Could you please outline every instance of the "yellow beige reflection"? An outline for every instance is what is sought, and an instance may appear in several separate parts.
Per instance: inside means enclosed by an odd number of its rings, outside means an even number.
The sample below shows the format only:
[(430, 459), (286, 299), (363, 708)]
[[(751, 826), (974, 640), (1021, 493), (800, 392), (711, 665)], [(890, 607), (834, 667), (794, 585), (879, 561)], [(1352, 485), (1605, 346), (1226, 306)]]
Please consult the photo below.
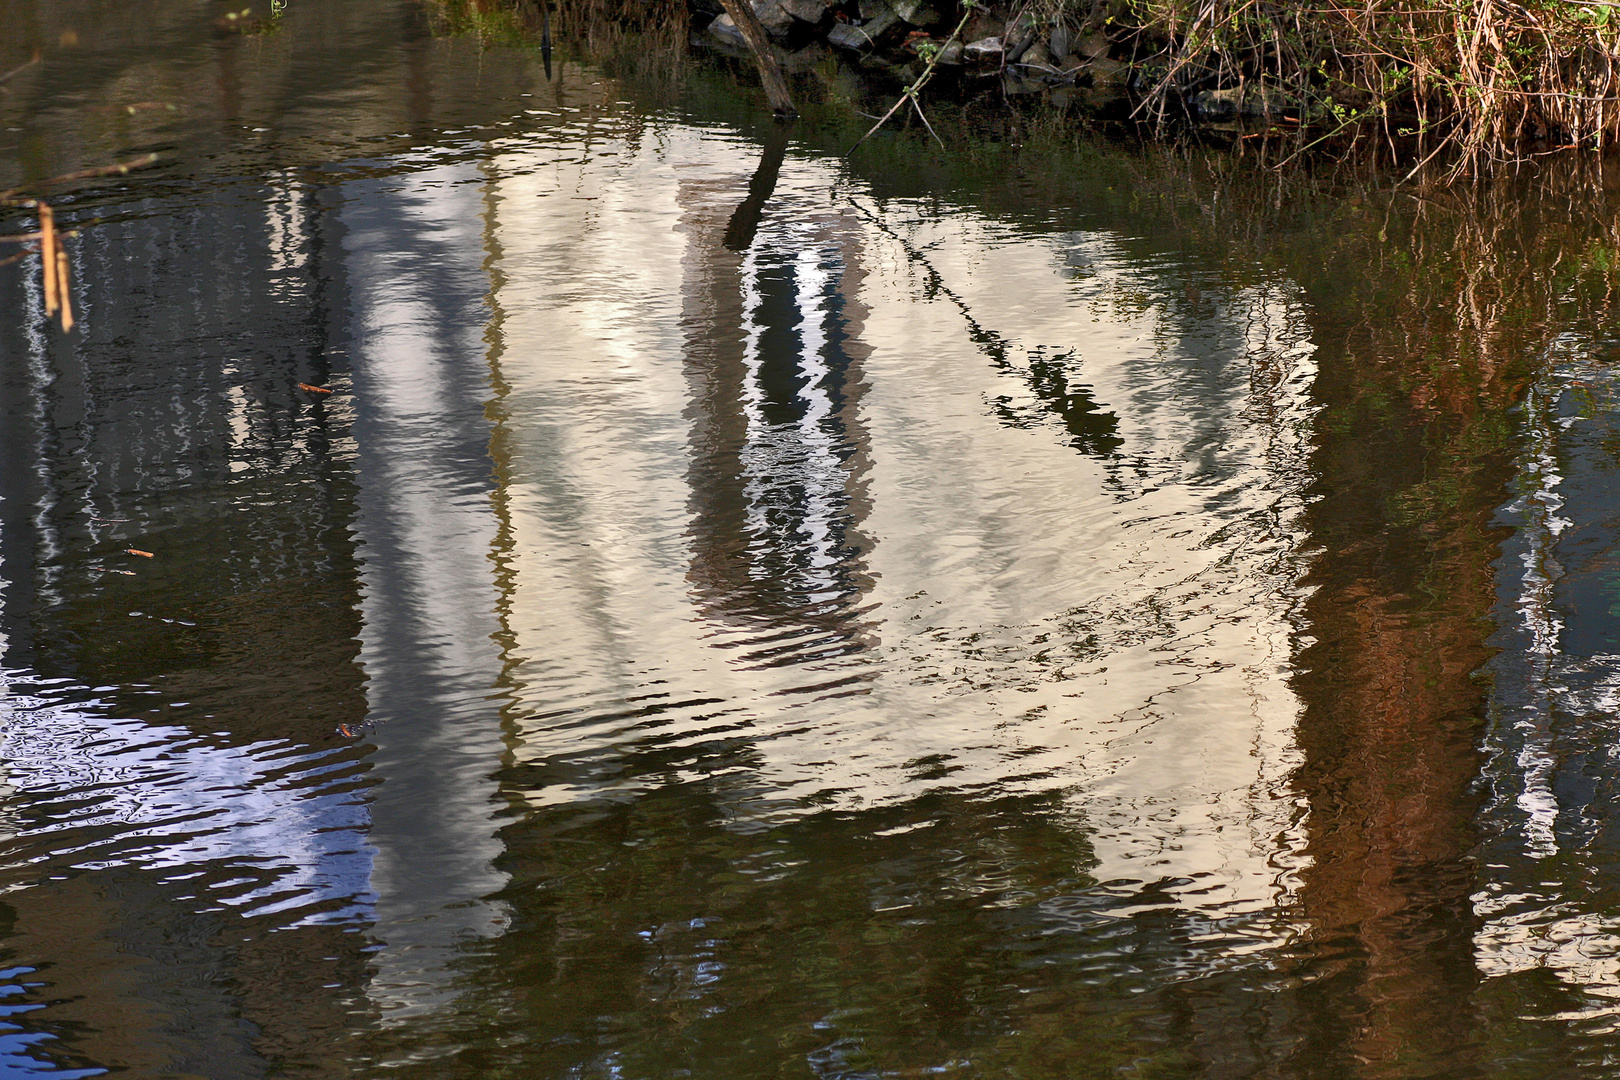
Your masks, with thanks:
[[(1259, 912), (1286, 900), (1303, 855), (1288, 777), (1300, 758), (1292, 736), (1300, 705), (1286, 682), (1298, 586), (1312, 344), (1288, 283), (1212, 289), (1194, 305), (1165, 291), (1174, 270), (1131, 257), (1107, 234), (1028, 235), (955, 209), (944, 218), (859, 193), (832, 162), (789, 158), (748, 251), (722, 243), (759, 151), (676, 126), (594, 156), (522, 139), (500, 146), (490, 200), (500, 332), (493, 407), (505, 534), (502, 600), (518, 759), (545, 765), (535, 804), (631, 797), (655, 784), (704, 780), (724, 792), (739, 828), (829, 807), (857, 809), (945, 787), (990, 797), (1055, 791), (1094, 845), (1097, 880), (1167, 881), (1184, 904), (1228, 913)], [(631, 758), (657, 748), (667, 771), (638, 775)]]

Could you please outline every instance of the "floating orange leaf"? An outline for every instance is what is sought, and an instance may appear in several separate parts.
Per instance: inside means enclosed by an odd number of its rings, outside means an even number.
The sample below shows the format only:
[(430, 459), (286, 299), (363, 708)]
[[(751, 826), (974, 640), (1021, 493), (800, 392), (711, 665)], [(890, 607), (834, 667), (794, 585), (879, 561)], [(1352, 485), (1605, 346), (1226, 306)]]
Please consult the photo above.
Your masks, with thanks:
[(125, 549), (126, 554), (148, 558), (153, 558), (155, 557), (153, 553), (137, 549)]
[(300, 389), (312, 392), (324, 394), (329, 394), (333, 392), (331, 389), (321, 387), (301, 382), (298, 385)]

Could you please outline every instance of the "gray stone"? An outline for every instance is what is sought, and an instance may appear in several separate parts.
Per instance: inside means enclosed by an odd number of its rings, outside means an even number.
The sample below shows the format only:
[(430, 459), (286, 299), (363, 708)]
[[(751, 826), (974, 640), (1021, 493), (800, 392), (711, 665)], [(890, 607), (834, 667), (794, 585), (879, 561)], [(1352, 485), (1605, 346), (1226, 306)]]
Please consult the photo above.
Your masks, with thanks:
[(722, 14), (710, 22), (707, 32), (725, 44), (744, 49), (748, 48), (746, 40), (729, 15)]
[(963, 45), (955, 41), (945, 44), (935, 39), (923, 37), (909, 41), (906, 46), (908, 50), (914, 53), (926, 63), (930, 55), (937, 53), (936, 64), (941, 65), (952, 66), (961, 65)]
[(797, 20), (811, 24), (817, 24), (821, 22), (826, 14), (830, 5), (824, 0), (777, 0), (781, 8)]
[[(779, 39), (786, 37), (795, 21), (778, 0), (756, 0), (753, 5), (756, 15), (769, 37)], [(708, 32), (717, 39), (727, 44), (747, 48), (746, 39), (729, 15), (723, 14), (709, 23)]]
[(999, 37), (1004, 33), (1005, 27), (1003, 22), (985, 12), (982, 8), (977, 8), (964, 29), (963, 36), (963, 41), (974, 41), (993, 36)]
[(782, 58), (782, 68), (785, 73), (794, 74), (811, 71), (828, 59), (832, 54), (830, 49), (821, 41), (814, 41), (803, 48)]
[(1063, 57), (1068, 54), (1071, 38), (1068, 28), (1063, 23), (1059, 23), (1053, 27), (1049, 37), (1049, 52), (1054, 57)]
[(1095, 59), (1106, 55), (1111, 45), (1103, 35), (1091, 35), (1074, 43), (1074, 49), (1080, 55), (1088, 59)]
[(923, 27), (934, 25), (941, 21), (941, 15), (925, 0), (889, 0), (889, 5), (902, 20), (912, 25)]
[(1095, 86), (1123, 86), (1130, 75), (1128, 65), (1104, 56), (1093, 57), (1087, 67)]
[(785, 38), (794, 26), (795, 19), (778, 0), (755, 0), (753, 5), (756, 15), (769, 36), (774, 39)]
[(885, 6), (881, 13), (858, 26), (850, 23), (837, 23), (827, 35), (828, 43), (840, 48), (858, 52), (869, 52), (875, 45), (877, 39), (899, 22), (899, 17)]
[(1241, 87), (1206, 90), (1196, 93), (1188, 101), (1200, 119), (1212, 121), (1231, 119), (1235, 117), (1266, 118), (1279, 117), (1290, 104), (1284, 96), (1269, 87), (1247, 85)]
[(999, 37), (986, 37), (966, 44), (963, 48), (964, 58), (970, 61), (977, 61), (999, 59), (1003, 51), (1003, 40)]

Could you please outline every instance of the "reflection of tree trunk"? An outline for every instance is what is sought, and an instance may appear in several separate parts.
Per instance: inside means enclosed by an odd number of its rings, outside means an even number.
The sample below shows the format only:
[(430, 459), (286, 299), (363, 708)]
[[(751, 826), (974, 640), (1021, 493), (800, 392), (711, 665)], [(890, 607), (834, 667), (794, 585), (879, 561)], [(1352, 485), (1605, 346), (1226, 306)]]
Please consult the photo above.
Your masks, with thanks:
[(721, 0), (723, 7), (745, 39), (752, 53), (773, 112), (784, 117), (797, 115), (786, 85), (781, 68), (769, 43), (764, 29), (753, 9), (750, 0)]
[(1326, 428), (1316, 458), (1323, 497), (1309, 513), (1312, 533), (1325, 552), (1311, 576), (1316, 589), (1306, 609), (1314, 642), (1301, 653), (1295, 686), (1305, 704), (1298, 735), (1307, 759), (1299, 783), (1309, 802), (1309, 853), (1300, 901), (1310, 925), (1308, 963), (1316, 977), (1348, 981), (1346, 1000), (1360, 1007), (1336, 1008), (1311, 1021), (1334, 1026), (1314, 1032), (1301, 1052), (1367, 1062), (1363, 1076), (1429, 1075), (1418, 1063), (1450, 1061), (1473, 1040), (1478, 1025), (1465, 1006), (1474, 985), (1471, 847), (1484, 687), (1471, 677), (1490, 655), (1483, 638), (1492, 600), (1493, 537), (1486, 521), (1508, 475), (1504, 460), (1467, 455), (1474, 427), (1493, 414), (1425, 419), (1386, 403), (1402, 399), (1348, 356), (1322, 362), (1318, 389), (1330, 412), (1355, 421)]
[(771, 125), (767, 132), (760, 163), (750, 180), (748, 194), (734, 212), (728, 224), (722, 246), (733, 251), (745, 251), (752, 246), (762, 216), (763, 208), (774, 190), (788, 143), (789, 126), (779, 123)]

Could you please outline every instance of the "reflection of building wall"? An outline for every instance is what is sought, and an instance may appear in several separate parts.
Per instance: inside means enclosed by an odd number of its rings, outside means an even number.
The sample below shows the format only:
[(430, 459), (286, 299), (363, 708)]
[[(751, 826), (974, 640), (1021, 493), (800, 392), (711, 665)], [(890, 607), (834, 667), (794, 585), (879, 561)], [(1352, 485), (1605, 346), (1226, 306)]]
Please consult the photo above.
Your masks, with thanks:
[[(917, 307), (874, 304), (866, 333), (890, 363), (870, 366), (866, 413), (874, 444), (872, 535), (883, 537), (870, 561), (885, 601), (885, 646), (901, 661), (957, 673), (942, 689), (890, 708), (921, 719), (902, 728), (918, 755), (986, 743), (984, 734), (1011, 713), (1033, 783), (1077, 788), (1074, 801), (1092, 823), (1100, 879), (1185, 879), (1228, 910), (1263, 911), (1289, 889), (1291, 803), (1275, 797), (1298, 760), (1291, 743), (1298, 702), (1287, 685), (1300, 539), (1295, 525), (1309, 422), (1310, 350), (1302, 313), (1285, 285), (1235, 294), (1221, 290), (1201, 308), (1183, 307), (1158, 268), (1114, 255), (1106, 238), (1082, 233), (1060, 247), (1062, 263), (1013, 241), (997, 225), (956, 218), (915, 223), (905, 235), (908, 258), (884, 260), (891, 295), (949, 286), (954, 295)], [(1040, 393), (1051, 380), (1036, 369), (1055, 354), (1071, 354), (1068, 382), (1116, 419), (1102, 461), (1077, 453), (1069, 416)], [(990, 426), (967, 403), (976, 398), (1044, 421)], [(1008, 764), (989, 757), (951, 778), (960, 784), (989, 779)], [(964, 311), (972, 313), (979, 365), (963, 367)], [(954, 596), (936, 596), (932, 575), (950, 574)], [(1066, 283), (1058, 271), (1078, 263), (1088, 272)]]
[[(1314, 442), (1315, 499), (1305, 519), (1316, 547), (1295, 684), (1304, 703), (1298, 737), (1306, 759), (1295, 781), (1311, 807), (1304, 829), (1312, 864), (1302, 874), (1297, 907), (1304, 925), (1299, 954), (1302, 974), (1338, 984), (1341, 1005), (1333, 1014), (1307, 1015), (1295, 1023), (1299, 1061), (1352, 1058), (1365, 1064), (1367, 1076), (1455, 1072), (1484, 1057), (1485, 1025), (1476, 1010), (1475, 918), (1470, 898), (1477, 881), (1478, 742), (1485, 687), (1476, 675), (1491, 655), (1485, 640), (1499, 536), (1487, 524), (1509, 473), (1504, 457), (1487, 450), (1511, 386), (1456, 362), (1474, 390), (1455, 412), (1428, 409), (1423, 401), (1452, 371), (1415, 378), (1380, 348), (1350, 344), (1366, 316), (1358, 301), (1342, 314), (1327, 302), (1316, 305), (1323, 336), (1335, 344), (1321, 364), (1314, 392), (1328, 418)], [(1437, 355), (1456, 356), (1454, 340), (1426, 342)]]
[(1572, 336), (1555, 343), (1522, 409), (1525, 436), (1513, 498), (1503, 512), (1517, 527), (1497, 565), (1498, 654), (1491, 662), (1491, 725), (1485, 740), (1490, 797), (1482, 815), (1484, 863), (1489, 867), (1470, 899), (1479, 921), (1472, 943), (1482, 977), (1544, 987), (1537, 995), (1553, 1022), (1605, 1042), (1620, 1026), (1620, 879), (1613, 853), (1620, 844), (1620, 780), (1614, 766), (1620, 744), (1620, 571), (1614, 524), (1620, 519), (1614, 402), (1620, 390), (1611, 365), (1592, 358), (1593, 345)]
[[(471, 935), (499, 932), (501, 910), (482, 901), (497, 888), (491, 776), (502, 754), (497, 707), (484, 702), (499, 670), (492, 636), (484, 327), (479, 172), (470, 167), (313, 189), (282, 173), (266, 186), (227, 187), (184, 207), (157, 201), (88, 233), (72, 248), (80, 277), (81, 329), (65, 341), (34, 334), (6, 343), (5, 394), (19, 406), (4, 434), (26, 468), (5, 471), (0, 503), (7, 665), (105, 688), (84, 708), (13, 694), (3, 701), (9, 813), (16, 820), (4, 882), (18, 886), (55, 870), (103, 889), (31, 888), (14, 894), (16, 956), (67, 974), (42, 976), (69, 997), (109, 951), (127, 951), (129, 980), (108, 977), (46, 1022), (83, 1022), (91, 1033), (67, 1049), (110, 1065), (139, 1064), (135, 1050), (202, 1076), (252, 1075), (256, 1053), (308, 1061), (328, 1059), (360, 1009), (396, 1018), (448, 1001), (449, 964)], [(250, 1018), (258, 1041), (205, 1029), (212, 1016)], [(335, 727), (373, 729), (369, 753), (347, 746)], [(72, 893), (84, 917), (53, 919), (52, 898)], [(110, 281), (150, 302), (133, 304), (101, 293)], [(149, 563), (118, 554), (127, 545), (154, 551)], [(300, 381), (334, 387), (330, 397), (297, 389)], [(224, 965), (229, 980), (197, 974)], [(361, 984), (372, 1000), (347, 998)]]
[(825, 657), (864, 649), (861, 620), (854, 610), (871, 586), (861, 563), (858, 531), (865, 508), (861, 481), (867, 461), (859, 406), (865, 387), (860, 363), (870, 351), (860, 336), (866, 311), (859, 298), (862, 238), (846, 215), (830, 214), (769, 225), (748, 252), (732, 254), (721, 245), (738, 185), (734, 181), (685, 184), (678, 195), (688, 247), (683, 268), (685, 365), (690, 388), (690, 520), (692, 597), (698, 610), (743, 649), (790, 662), (808, 648)]
[[(427, 6), (412, 0), (340, 4), (285, 5), (272, 25), (265, 24), (266, 4), (253, 9), (262, 33), (240, 33), (225, 13), (179, 0), (162, 0), (136, 11), (112, 0), (89, 0), (69, 6), (33, 0), (8, 4), (0, 44), (0, 71), (10, 71), (42, 49), (45, 61), (9, 80), (0, 107), (0, 189), (16, 184), (20, 170), (37, 179), (131, 156), (131, 147), (177, 146), (193, 177), (204, 170), (236, 175), (259, 173), (266, 161), (329, 163), (396, 135), (485, 123), (508, 108), (517, 94), (550, 91), (538, 55), (491, 64), (476, 59), (484, 45), (472, 36), (432, 38)], [(63, 34), (72, 33), (75, 44), (62, 48)]]
[[(240, 1022), (247, 1015), (266, 1046), (321, 1058), (344, 1012), (335, 989), (363, 965), (350, 925), (368, 916), (372, 854), (364, 840), (364, 763), (330, 734), (365, 713), (354, 649), (352, 510), (344, 409), (296, 393), (296, 382), (327, 382), (319, 308), (330, 286), (308, 190), (280, 183), (226, 187), (196, 204), (157, 200), (111, 212), (72, 245), (81, 320), (72, 337), (18, 332), (21, 319), (3, 323), (10, 448), (0, 507), (7, 690), (0, 702), (0, 737), (5, 741), (7, 852), (0, 875), (16, 922), (6, 945), (17, 962), (38, 967), (29, 996), (53, 1003), (31, 1019), (72, 1034), (41, 1053), (160, 1072), (252, 1076), (261, 1063)], [(154, 551), (150, 562), (119, 554), (130, 545)]]

